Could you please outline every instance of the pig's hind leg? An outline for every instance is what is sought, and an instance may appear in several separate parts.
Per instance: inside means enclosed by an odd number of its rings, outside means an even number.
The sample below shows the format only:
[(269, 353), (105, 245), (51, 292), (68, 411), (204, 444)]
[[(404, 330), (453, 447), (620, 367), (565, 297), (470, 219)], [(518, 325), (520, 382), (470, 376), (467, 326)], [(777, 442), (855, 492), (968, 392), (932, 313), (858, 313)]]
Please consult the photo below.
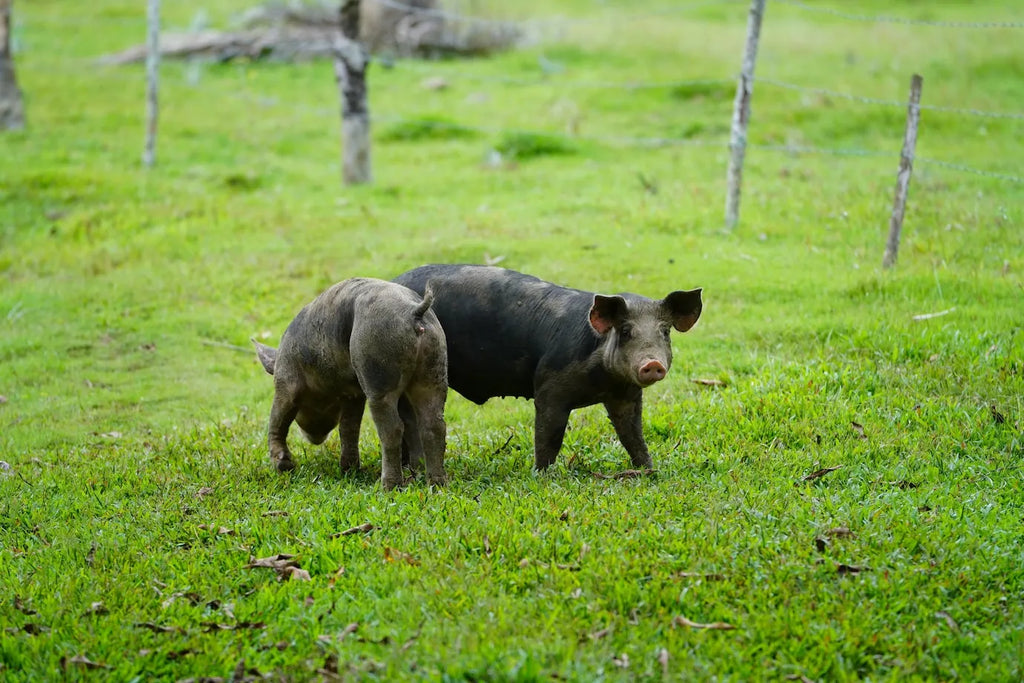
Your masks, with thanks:
[(398, 400), (398, 392), (394, 391), (379, 395), (368, 395), (368, 403), (380, 440), (382, 455), (382, 486), (386, 489), (392, 489), (400, 485), (404, 482), (402, 467), (402, 446), (404, 425), (397, 406)]
[(444, 467), (444, 458), (446, 446), (446, 424), (444, 418), (444, 408), (447, 396), (447, 386), (443, 385), (414, 385), (408, 388), (406, 395), (415, 411), (415, 426), (418, 430), (418, 439), (421, 443), (421, 450), (425, 458), (426, 475), (428, 483), (440, 486), (446, 484), (447, 478)]

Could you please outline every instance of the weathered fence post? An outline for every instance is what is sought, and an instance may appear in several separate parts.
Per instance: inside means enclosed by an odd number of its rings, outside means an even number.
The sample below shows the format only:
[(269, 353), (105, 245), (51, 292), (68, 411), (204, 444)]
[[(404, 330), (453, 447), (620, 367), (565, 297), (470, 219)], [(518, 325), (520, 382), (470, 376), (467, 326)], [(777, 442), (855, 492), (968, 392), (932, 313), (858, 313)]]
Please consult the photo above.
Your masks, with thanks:
[(891, 216), (889, 233), (883, 260), (883, 267), (887, 269), (893, 266), (896, 262), (909, 184), (912, 172), (920, 113), (920, 101), (923, 79), (920, 75), (913, 74), (911, 83), (904, 140), (901, 155), (893, 207)]
[(22, 94), (17, 82), (13, 62), (11, 43), (11, 17), (13, 0), (0, 0), (0, 129), (20, 129), (25, 126)]
[(727, 174), (727, 193), (725, 209), (726, 228), (733, 229), (738, 222), (743, 166), (746, 144), (754, 75), (760, 31), (766, 0), (752, 0), (749, 12), (746, 42), (741, 71), (738, 81), (733, 113), (729, 146), (730, 158)]
[(370, 156), (370, 123), (367, 102), (367, 92), (365, 74), (369, 60), (368, 53), (359, 41), (360, 17), (360, 0), (342, 0), (340, 11), (341, 35), (334, 42), (334, 66), (341, 102), (342, 130), (342, 170), (343, 180), (346, 185), (366, 183), (372, 181)]
[(153, 166), (155, 159), (155, 150), (159, 109), (158, 109), (159, 69), (160, 51), (159, 44), (160, 0), (148, 0), (147, 20), (146, 93), (146, 133), (144, 150), (142, 159), (144, 166), (148, 168)]

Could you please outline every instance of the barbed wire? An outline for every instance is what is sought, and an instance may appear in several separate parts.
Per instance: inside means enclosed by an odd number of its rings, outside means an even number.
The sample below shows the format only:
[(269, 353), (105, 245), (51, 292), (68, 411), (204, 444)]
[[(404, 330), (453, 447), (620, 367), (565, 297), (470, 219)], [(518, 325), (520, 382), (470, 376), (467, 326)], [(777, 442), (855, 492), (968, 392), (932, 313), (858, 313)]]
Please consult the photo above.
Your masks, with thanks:
[(923, 157), (915, 157), (914, 161), (926, 164), (977, 175), (1011, 182), (1020, 184), (1024, 184), (1024, 177), (974, 168), (966, 165)]
[(630, 91), (714, 85), (733, 85), (737, 82), (733, 79), (719, 78), (702, 78), (659, 81), (600, 81), (578, 80), (559, 80), (555, 74), (547, 74), (531, 78), (486, 75), (463, 72), (445, 72), (432, 65), (403, 61), (400, 66), (394, 64), (386, 68), (411, 71), (459, 80), (529, 86), (540, 85), (556, 85), (560, 88), (605, 89), (618, 89)]
[[(863, 96), (814, 87), (809, 87), (778, 80), (760, 77), (754, 77), (754, 83), (761, 83), (791, 90), (845, 99), (861, 103), (906, 108), (909, 104), (905, 101), (889, 100)], [(920, 104), (919, 109), (924, 110), (992, 118), (998, 118), (1024, 120), (1024, 113), (986, 111), (972, 108), (962, 108), (936, 105)]]
[(831, 8), (812, 6), (798, 0), (773, 0), (778, 3), (791, 6), (806, 11), (829, 15), (848, 20), (864, 22), (883, 23), (890, 23), (950, 28), (989, 29), (993, 28), (1006, 29), (1017, 29), (1024, 28), (1024, 22), (994, 22), (990, 21), (982, 22), (971, 22), (940, 20), (922, 20), (882, 15), (867, 15), (853, 14)]
[[(580, 25), (606, 22), (607, 18), (597, 17), (589, 18), (575, 17), (557, 17), (541, 19), (505, 20), (457, 13), (438, 8), (417, 7), (398, 0), (369, 0), (381, 6), (405, 12), (457, 22), (488, 26), (507, 27), (511, 26), (530, 27), (537, 27), (551, 25)], [(667, 15), (699, 9), (706, 6), (722, 4), (735, 4), (738, 0), (699, 0), (692, 2), (678, 4), (642, 14), (630, 14), (628, 19), (641, 19)]]

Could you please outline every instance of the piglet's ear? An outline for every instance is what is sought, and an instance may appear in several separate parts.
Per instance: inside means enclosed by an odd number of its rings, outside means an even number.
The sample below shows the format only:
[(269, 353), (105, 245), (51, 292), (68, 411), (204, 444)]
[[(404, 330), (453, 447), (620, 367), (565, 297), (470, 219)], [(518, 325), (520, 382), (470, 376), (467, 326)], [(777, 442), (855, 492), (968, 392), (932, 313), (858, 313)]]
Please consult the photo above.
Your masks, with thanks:
[(665, 316), (678, 331), (685, 332), (692, 328), (699, 318), (702, 310), (701, 287), (693, 290), (671, 292), (662, 302), (662, 306)]
[(620, 296), (611, 296), (595, 295), (593, 304), (589, 314), (589, 321), (594, 330), (603, 335), (616, 326), (621, 324), (626, 318), (628, 310), (625, 300)]

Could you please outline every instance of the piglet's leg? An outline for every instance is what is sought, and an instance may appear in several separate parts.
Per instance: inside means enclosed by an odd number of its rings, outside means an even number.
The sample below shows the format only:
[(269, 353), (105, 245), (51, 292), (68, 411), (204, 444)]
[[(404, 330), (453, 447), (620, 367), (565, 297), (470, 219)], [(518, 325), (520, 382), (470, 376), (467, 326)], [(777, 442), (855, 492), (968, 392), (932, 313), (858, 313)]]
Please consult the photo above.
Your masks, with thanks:
[(274, 397), (270, 417), (268, 431), (268, 442), (271, 462), (280, 473), (294, 469), (295, 465), (287, 445), (287, 437), (291, 423), (293, 422), (298, 412), (298, 408), (290, 398), (279, 392)]
[(398, 401), (398, 410), (404, 424), (403, 445), (403, 464), (408, 466), (414, 473), (423, 467), (424, 453), (424, 445), (421, 440), (416, 411), (408, 398), (404, 396)]
[(637, 468), (650, 468), (653, 464), (642, 431), (642, 395), (638, 389), (634, 398), (604, 402), (605, 408), (619, 438), (629, 455), (633, 466)]
[(535, 469), (543, 470), (554, 463), (562, 445), (569, 418), (570, 410), (555, 402), (546, 399), (539, 393), (535, 400)]
[(360, 427), (365, 405), (365, 396), (359, 396), (341, 400), (338, 429), (341, 446), (340, 466), (343, 471), (355, 471), (359, 469), (360, 463), (360, 457), (358, 447)]
[(446, 386), (413, 389), (410, 394), (415, 411), (417, 424), (424, 454), (427, 480), (431, 484), (442, 486), (448, 481), (444, 467), (444, 459), (446, 444), (446, 424), (444, 418), (444, 408), (446, 400)]
[(371, 414), (378, 432), (382, 453), (382, 486), (386, 489), (392, 489), (403, 484), (402, 459), (402, 446), (404, 426), (397, 407), (397, 396), (389, 394), (381, 397), (369, 397), (368, 401)]

